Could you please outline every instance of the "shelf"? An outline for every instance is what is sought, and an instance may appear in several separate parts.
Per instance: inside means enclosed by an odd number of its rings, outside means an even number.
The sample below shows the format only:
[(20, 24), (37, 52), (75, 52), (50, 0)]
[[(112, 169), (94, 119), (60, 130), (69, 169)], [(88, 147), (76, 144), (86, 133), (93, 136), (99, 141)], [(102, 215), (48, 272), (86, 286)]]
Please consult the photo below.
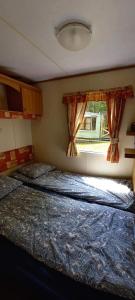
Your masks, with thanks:
[(0, 119), (38, 119), (36, 118), (40, 117), (40, 115), (27, 113), (14, 111), (8, 111), (0, 110)]
[(135, 149), (130, 148), (126, 148), (125, 151), (125, 158), (135, 158)]
[(130, 131), (132, 130), (128, 131), (127, 131), (126, 135), (131, 136), (135, 136), (135, 131)]

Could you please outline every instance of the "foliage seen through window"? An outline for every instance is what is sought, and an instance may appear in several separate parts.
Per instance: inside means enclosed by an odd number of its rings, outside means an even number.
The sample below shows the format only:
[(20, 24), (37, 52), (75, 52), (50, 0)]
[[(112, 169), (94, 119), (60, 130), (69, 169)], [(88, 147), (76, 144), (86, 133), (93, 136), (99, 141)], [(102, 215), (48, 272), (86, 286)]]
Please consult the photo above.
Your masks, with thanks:
[(107, 152), (107, 151), (109, 144), (109, 136), (107, 118), (107, 109), (106, 102), (104, 101), (97, 101), (99, 102), (93, 101), (89, 101), (87, 107), (84, 117), (84, 119), (77, 134), (76, 144), (79, 151), (92, 152)]

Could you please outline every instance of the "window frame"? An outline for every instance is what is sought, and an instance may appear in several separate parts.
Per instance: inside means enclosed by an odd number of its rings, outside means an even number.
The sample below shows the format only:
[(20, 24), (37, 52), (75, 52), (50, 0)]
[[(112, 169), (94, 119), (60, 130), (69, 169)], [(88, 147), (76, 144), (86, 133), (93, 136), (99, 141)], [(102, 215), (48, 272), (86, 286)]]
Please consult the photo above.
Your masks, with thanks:
[[(102, 129), (108, 132), (108, 133), (104, 135), (108, 135), (108, 139), (107, 136), (105, 140), (104, 140), (99, 137), (95, 138), (95, 136), (92, 140), (92, 136), (90, 141), (90, 137), (79, 137), (78, 135), (87, 131), (91, 131), (93, 134), (94, 130), (96, 133), (97, 125), (97, 124), (96, 123), (99, 116), (100, 116), (100, 118), (98, 122), (100, 122), (98, 125), (100, 125), (100, 132), (97, 133), (101, 134), (101, 129), (102, 115), (106, 116), (105, 117), (104, 125), (108, 123), (107, 118), (107, 106), (106, 101), (103, 101), (101, 100), (102, 101), (88, 101), (88, 105), (91, 102), (95, 111), (95, 106), (93, 105), (97, 102), (99, 103), (100, 102), (100, 105), (104, 102), (105, 107), (106, 105), (106, 110), (104, 111), (100, 111), (101, 108), (98, 107), (99, 111), (97, 112), (92, 112), (86, 108), (85, 116), (86, 114), (87, 116), (84, 118), (90, 118), (92, 119), (92, 117), (95, 118), (96, 122), (95, 121), (95, 130), (85, 129), (87, 125), (87, 120), (85, 123), (85, 119), (84, 120), (85, 124), (82, 129), (82, 126), (80, 126), (80, 130), (79, 128), (76, 138), (76, 142), (75, 142), (78, 149), (80, 153), (87, 153), (96, 154), (100, 154), (104, 155), (108, 153), (107, 152), (110, 142), (109, 132), (107, 128), (109, 127), (106, 127)], [(95, 141), (95, 144), (99, 144), (103, 142), (106, 144), (107, 144), (105, 150), (101, 150), (101, 151), (89, 149), (87, 150), (82, 148), (81, 150), (79, 147), (79, 141), (83, 140), (84, 143), (84, 139), (88, 142), (86, 143), (90, 145), (94, 142), (91, 141)], [(95, 116), (90, 116), (88, 117), (88, 113), (94, 114), (92, 113), (98, 114)], [(91, 125), (90, 124), (89, 129)], [(91, 122), (92, 124), (92, 121)], [(99, 131), (99, 128), (98, 129)]]

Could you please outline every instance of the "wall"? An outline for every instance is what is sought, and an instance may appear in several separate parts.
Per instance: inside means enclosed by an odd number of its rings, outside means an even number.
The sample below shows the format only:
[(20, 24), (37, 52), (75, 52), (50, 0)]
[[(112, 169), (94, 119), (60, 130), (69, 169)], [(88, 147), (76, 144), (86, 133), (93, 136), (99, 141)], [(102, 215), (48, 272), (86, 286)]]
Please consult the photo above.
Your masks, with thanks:
[(31, 121), (29, 120), (10, 119), (9, 119), (0, 119), (0, 152), (2, 152), (10, 150), (32, 144), (31, 127)]
[[(0, 152), (2, 152), (29, 145), (33, 144), (32, 143), (31, 126), (31, 122), (30, 120), (12, 119), (0, 119)], [(7, 110), (7, 99), (5, 91), (5, 88), (3, 84), (0, 84), (0, 110)]]
[(39, 85), (43, 93), (43, 100), (44, 108), (43, 117), (39, 120), (32, 122), (32, 129), (33, 143), (35, 147), (36, 158), (43, 161), (54, 164), (60, 169), (90, 174), (112, 176), (131, 176), (133, 165), (133, 159), (124, 158), (124, 147), (133, 147), (134, 138), (126, 135), (127, 128), (133, 120), (135, 122), (135, 99), (129, 99), (127, 100), (120, 133), (120, 141), (119, 145), (120, 153), (120, 160), (119, 164), (112, 164), (106, 161), (105, 155), (89, 153), (81, 153), (80, 157), (72, 158), (66, 158), (66, 152), (68, 141), (67, 114), (67, 108), (62, 102), (63, 93), (95, 89), (113, 88), (132, 84), (135, 89), (135, 68), (132, 69), (128, 69), (115, 71), (105, 72), (102, 73), (59, 80), (41, 83)]

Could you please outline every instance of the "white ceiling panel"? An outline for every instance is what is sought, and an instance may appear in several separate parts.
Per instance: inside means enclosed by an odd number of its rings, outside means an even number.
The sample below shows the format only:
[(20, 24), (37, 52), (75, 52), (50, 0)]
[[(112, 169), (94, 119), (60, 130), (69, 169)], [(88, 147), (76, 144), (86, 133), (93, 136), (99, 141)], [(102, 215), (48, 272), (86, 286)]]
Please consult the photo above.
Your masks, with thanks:
[[(135, 23), (134, 19), (135, 5), (135, 0), (82, 0), (73, 0), (71, 1), (63, 0), (0, 0), (0, 11), (1, 19), (9, 34), (4, 38), (5, 32), (0, 25), (0, 38), (2, 35), (3, 49), (8, 46), (8, 49), (0, 55), (0, 58), (5, 65), (5, 61), (11, 62), (7, 56), (10, 51), (14, 59), (11, 64), (6, 64), (6, 67), (13, 67), (18, 73), (31, 79), (38, 80), (62, 76), (101, 69), (132, 64), (135, 64)], [(89, 46), (85, 49), (77, 52), (73, 52), (66, 50), (59, 45), (54, 34), (55, 28), (62, 22), (75, 19), (84, 21), (92, 25), (92, 38)], [(13, 45), (21, 43), (23, 46), (19, 48), (19, 52)]]
[(56, 77), (62, 75), (63, 75), (64, 71), (51, 61), (39, 50), (30, 43), (15, 31), (7, 25), (0, 20), (0, 30), (3, 34), (0, 34), (0, 67), (4, 67), (6, 69), (19, 75), (21, 75), (29, 79), (36, 81), (38, 77), (39, 80), (43, 79), (42, 74), (44, 74), (44, 78), (48, 79), (52, 77), (52, 72)]

